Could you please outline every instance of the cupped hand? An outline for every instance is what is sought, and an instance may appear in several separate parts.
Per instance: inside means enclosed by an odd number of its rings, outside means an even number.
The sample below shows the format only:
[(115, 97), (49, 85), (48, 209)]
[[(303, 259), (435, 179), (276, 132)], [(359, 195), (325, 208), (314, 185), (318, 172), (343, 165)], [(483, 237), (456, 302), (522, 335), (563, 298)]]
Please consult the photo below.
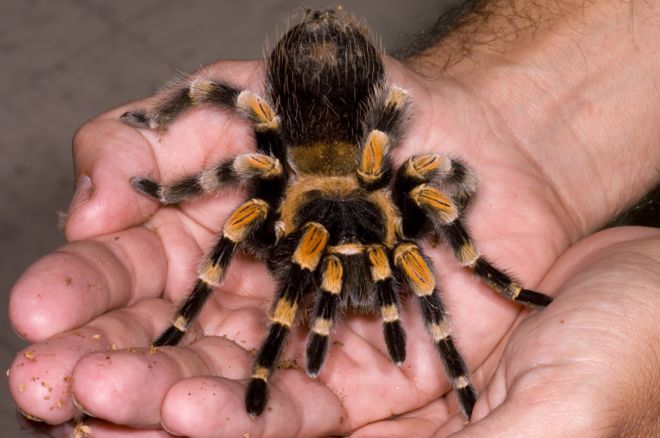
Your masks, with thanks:
[(448, 421), (437, 413), (442, 412), (441, 400), (395, 418), (370, 424), (355, 432), (354, 437), (446, 436), (456, 431), (454, 437), (537, 437), (574, 436), (595, 437), (608, 436), (647, 437), (660, 435), (660, 360), (657, 354), (660, 348), (660, 324), (657, 317), (660, 307), (660, 230), (650, 228), (626, 227), (603, 231), (582, 240), (565, 253), (553, 267), (541, 285), (559, 294), (546, 310), (526, 319), (523, 314), (509, 331), (500, 345), (475, 373), (489, 378), (474, 411), (471, 424), (465, 427), (460, 421)]
[[(180, 347), (147, 348), (152, 340), (168, 325), (173, 305), (186, 295), (196, 275), (196, 264), (213, 242), (227, 214), (241, 201), (241, 192), (233, 190), (173, 207), (162, 207), (132, 190), (130, 177), (140, 175), (167, 182), (253, 147), (247, 124), (211, 107), (192, 110), (162, 132), (139, 130), (123, 125), (118, 119), (125, 110), (149, 105), (149, 99), (107, 113), (83, 125), (73, 143), (78, 184), (64, 230), (70, 243), (32, 265), (13, 288), (9, 311), (15, 330), (32, 344), (19, 353), (10, 370), (9, 385), (18, 407), (26, 415), (56, 426), (72, 418), (80, 409), (95, 419), (87, 421), (97, 437), (131, 433), (140, 436), (186, 435), (196, 437), (237, 436), (325, 436), (360, 431), (365, 436), (382, 421), (398, 415), (407, 428), (406, 416), (422, 412), (432, 417), (433, 430), (465, 426), (414, 297), (404, 300), (401, 318), (408, 335), (406, 362), (398, 368), (388, 358), (378, 319), (348, 314), (333, 334), (329, 360), (316, 380), (304, 375), (305, 328), (294, 331), (279, 369), (272, 378), (270, 405), (259, 419), (245, 414), (242, 395), (251, 369), (252, 353), (262, 341), (275, 288), (262, 263), (239, 256)], [(535, 160), (500, 126), (493, 126), (493, 113), (465, 88), (451, 81), (423, 79), (392, 60), (389, 65), (390, 82), (409, 90), (414, 100), (413, 119), (406, 138), (396, 154), (397, 164), (413, 153), (434, 151), (462, 158), (478, 175), (482, 184), (466, 220), (483, 255), (513, 274), (527, 287), (535, 289), (562, 252), (581, 235), (574, 215), (562, 201), (561, 189), (552, 185)], [(536, 359), (529, 351), (542, 351), (555, 341), (546, 331), (549, 317), (568, 338), (557, 303), (537, 315), (503, 300), (455, 262), (443, 246), (426, 248), (436, 270), (458, 344), (474, 373), (476, 387), (484, 393), (477, 405), (477, 418), (495, 407), (507, 380), (531, 367)], [(261, 63), (221, 63), (211, 66), (207, 73), (260, 92)], [(538, 326), (541, 345), (506, 350), (504, 361), (515, 366), (492, 374), (514, 326), (518, 328), (512, 340), (530, 343)], [(560, 283), (547, 280), (541, 291), (554, 294)], [(575, 307), (581, 300), (568, 297)]]

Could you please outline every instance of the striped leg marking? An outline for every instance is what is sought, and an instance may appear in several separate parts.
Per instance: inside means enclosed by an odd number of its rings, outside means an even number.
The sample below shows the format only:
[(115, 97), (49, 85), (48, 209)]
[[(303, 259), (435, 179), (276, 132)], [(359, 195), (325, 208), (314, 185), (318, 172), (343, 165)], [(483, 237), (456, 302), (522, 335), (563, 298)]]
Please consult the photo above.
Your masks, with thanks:
[[(425, 224), (430, 222), (438, 233), (445, 237), (452, 249), (457, 260), (464, 266), (468, 267), (494, 290), (505, 297), (522, 304), (533, 307), (545, 307), (552, 301), (552, 297), (530, 290), (524, 289), (508, 275), (495, 267), (480, 255), (473, 242), (460, 220), (459, 216), (476, 190), (476, 178), (460, 161), (453, 161), (443, 155), (425, 154), (413, 157), (406, 161), (397, 174), (394, 193), (408, 193), (410, 196), (399, 196), (396, 201), (404, 219), (401, 226), (402, 234), (414, 238), (420, 237), (420, 230), (425, 230)], [(441, 182), (445, 193), (431, 185), (434, 181)]]
[(120, 118), (124, 123), (139, 128), (164, 129), (182, 114), (192, 107), (200, 104), (209, 103), (230, 109), (234, 108), (236, 99), (240, 92), (237, 88), (220, 81), (201, 78), (193, 79), (185, 78), (163, 89), (155, 96), (156, 104), (148, 111), (141, 110), (125, 112)]
[(201, 264), (198, 277), (191, 292), (177, 310), (174, 323), (154, 341), (153, 346), (175, 345), (180, 341), (191, 322), (196, 318), (215, 287), (221, 284), (226, 269), (233, 255), (238, 244), (242, 242), (262, 224), (268, 213), (268, 206), (264, 201), (257, 199), (251, 199), (240, 206), (233, 212), (224, 224), (222, 236)]
[(458, 208), (459, 212), (463, 210), (476, 190), (477, 186), (477, 180), (475, 175), (464, 165), (459, 161), (451, 159), (445, 155), (433, 154), (421, 154), (412, 157), (403, 164), (397, 177), (408, 190), (412, 189), (416, 185), (430, 183), (441, 183), (443, 188), (449, 193), (452, 200)]
[(364, 144), (358, 165), (357, 174), (359, 182), (367, 188), (379, 187), (381, 182), (391, 171), (391, 163), (388, 155), (389, 153), (390, 140), (387, 134), (378, 130), (372, 130), (369, 134)]
[(127, 111), (119, 119), (128, 125), (140, 128), (157, 129), (164, 129), (181, 115), (191, 108), (199, 105), (208, 104), (235, 111), (252, 122), (255, 134), (257, 150), (264, 153), (273, 155), (281, 160), (285, 159), (284, 149), (280, 133), (280, 119), (269, 104), (263, 99), (248, 91), (242, 91), (224, 82), (203, 77), (181, 79), (155, 95), (156, 103), (150, 110), (143, 110)]
[(387, 133), (391, 137), (398, 141), (403, 131), (407, 115), (410, 102), (408, 94), (404, 89), (397, 87), (391, 87), (380, 91), (374, 101), (372, 110), (368, 117), (368, 126), (374, 129)]
[(421, 154), (409, 158), (403, 165), (401, 171), (406, 178), (411, 180), (411, 184), (415, 185), (423, 183), (427, 183), (436, 178), (443, 179), (448, 175), (451, 169), (452, 163), (450, 159), (444, 155), (432, 154)]
[(553, 301), (551, 297), (541, 293), (523, 288), (512, 278), (507, 274), (493, 266), (490, 262), (480, 255), (475, 245), (461, 221), (457, 220), (451, 224), (443, 227), (442, 231), (445, 238), (451, 247), (457, 260), (464, 266), (468, 267), (477, 276), (487, 283), (490, 288), (506, 298), (530, 307), (544, 307)]
[(395, 249), (395, 263), (410, 287), (419, 299), (425, 321), (442, 360), (448, 376), (454, 387), (460, 406), (467, 418), (471, 415), (477, 395), (471, 383), (468, 367), (453, 342), (450, 328), (446, 320), (445, 312), (436, 287), (432, 272), (429, 264), (418, 247), (414, 244), (404, 243)]
[(255, 178), (267, 180), (282, 177), (283, 173), (282, 164), (278, 159), (268, 155), (257, 153), (246, 154), (238, 155), (234, 160), (232, 169), (239, 178), (245, 180)]
[(307, 374), (311, 377), (317, 377), (325, 361), (328, 348), (328, 341), (340, 302), (340, 295), (342, 290), (343, 274), (343, 268), (340, 259), (335, 256), (331, 255), (326, 257), (323, 265), (320, 296), (314, 311), (314, 319), (308, 340), (306, 352), (307, 366)]
[(241, 181), (262, 180), (267, 182), (284, 178), (282, 165), (278, 159), (267, 155), (256, 153), (238, 155), (233, 159), (224, 161), (215, 166), (195, 175), (186, 176), (168, 185), (164, 185), (145, 177), (131, 177), (131, 183), (138, 192), (146, 196), (159, 201), (163, 205), (177, 204), (201, 195), (216, 193), (224, 186)]
[(292, 263), (286, 279), (282, 285), (270, 317), (271, 321), (267, 336), (258, 353), (253, 368), (253, 373), (247, 388), (245, 399), (246, 411), (254, 417), (262, 414), (267, 404), (268, 396), (267, 381), (270, 375), (275, 369), (288, 334), (296, 316), (299, 300), (301, 296), (315, 289), (315, 273), (328, 241), (328, 231), (320, 224), (312, 222), (305, 225), (303, 234), (292, 256)]
[(374, 290), (377, 296), (383, 324), (383, 333), (390, 358), (399, 367), (405, 360), (406, 355), (405, 344), (406, 339), (405, 334), (399, 319), (399, 311), (398, 294), (394, 287), (391, 269), (386, 250), (383, 246), (378, 245), (370, 247), (367, 251), (368, 258), (370, 265), (371, 278), (374, 284)]
[(434, 154), (421, 154), (409, 158), (398, 170), (394, 183), (393, 197), (397, 206), (401, 212), (403, 220), (401, 228), (404, 235), (408, 238), (419, 238), (432, 225), (439, 233), (442, 226), (453, 222), (466, 207), (476, 189), (477, 181), (473, 174), (463, 164), (444, 155)]
[(412, 243), (402, 243), (395, 249), (394, 260), (396, 266), (401, 270), (413, 292), (418, 296), (424, 296), (431, 295), (435, 289), (435, 278), (421, 252), (418, 246)]
[(453, 222), (458, 216), (458, 210), (451, 199), (434, 187), (426, 184), (421, 184), (410, 190), (410, 196), (415, 204), (424, 211), (425, 211), (434, 223), (441, 226)]
[(274, 110), (264, 99), (249, 91), (245, 90), (240, 93), (236, 100), (236, 104), (239, 111), (242, 115), (253, 122), (256, 131), (279, 130), (280, 124), (280, 119), (276, 114)]
[(272, 107), (267, 101), (253, 93), (247, 90), (240, 93), (236, 100), (236, 105), (239, 112), (246, 118), (252, 122), (256, 140), (257, 150), (274, 156), (282, 160), (286, 159), (284, 148), (281, 138), (281, 120)]
[(390, 148), (396, 145), (402, 134), (409, 101), (406, 91), (397, 87), (378, 90), (375, 97), (370, 104), (367, 116), (368, 135), (363, 144), (357, 171), (357, 178), (361, 185), (368, 190), (377, 190), (388, 184), (392, 175), (392, 163), (390, 157)]

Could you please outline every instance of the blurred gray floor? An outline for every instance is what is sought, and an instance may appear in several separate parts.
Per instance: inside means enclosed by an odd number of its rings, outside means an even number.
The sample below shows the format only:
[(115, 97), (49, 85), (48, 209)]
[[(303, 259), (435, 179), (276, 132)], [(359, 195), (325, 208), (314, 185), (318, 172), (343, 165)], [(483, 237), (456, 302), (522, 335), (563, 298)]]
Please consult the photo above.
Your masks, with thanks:
[[(340, 3), (368, 21), (387, 47), (393, 47), (403, 34), (413, 32), (432, 24), (447, 0), (380, 1), (376, 0), (327, 1), (317, 0), (236, 1), (118, 0), (0, 0), (0, 206), (0, 285), (4, 306), (0, 319), (1, 364), (6, 370), (17, 351), (25, 345), (11, 330), (6, 317), (7, 299), (11, 286), (26, 267), (37, 258), (65, 243), (57, 228), (57, 212), (66, 210), (73, 186), (70, 145), (75, 129), (87, 119), (109, 108), (150, 94), (179, 71), (189, 71), (218, 59), (248, 59), (260, 57), (266, 36), (272, 41), (296, 7), (333, 7)], [(25, 436), (16, 426), (13, 401), (9, 398), (5, 379), (0, 379), (0, 435), (4, 437)]]

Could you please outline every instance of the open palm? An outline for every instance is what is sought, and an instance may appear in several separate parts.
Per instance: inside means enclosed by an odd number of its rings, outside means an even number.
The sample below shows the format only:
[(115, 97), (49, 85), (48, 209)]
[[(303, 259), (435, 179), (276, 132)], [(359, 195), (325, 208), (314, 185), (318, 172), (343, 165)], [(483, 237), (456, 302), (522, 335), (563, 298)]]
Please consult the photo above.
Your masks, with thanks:
[[(119, 123), (118, 116), (129, 107), (114, 110), (84, 125), (75, 139), (75, 158), (79, 186), (66, 226), (68, 245), (36, 262), (22, 277), (13, 291), (9, 310), (17, 332), (33, 343), (18, 356), (11, 368), (10, 387), (18, 406), (26, 413), (55, 425), (69, 419), (78, 411), (73, 401), (94, 418), (90, 426), (99, 432), (169, 437), (163, 429), (191, 436), (322, 436), (350, 433), (381, 436), (393, 425), (383, 421), (399, 414), (434, 424), (429, 430), (457, 430), (464, 426), (453, 395), (439, 399), (451, 389), (414, 297), (404, 300), (401, 317), (408, 336), (406, 363), (397, 368), (388, 358), (379, 319), (347, 314), (332, 335), (329, 359), (316, 381), (304, 373), (305, 328), (293, 332), (280, 368), (273, 377), (270, 404), (263, 416), (252, 420), (244, 411), (243, 396), (252, 361), (252, 351), (262, 342), (275, 287), (262, 263), (239, 256), (180, 347), (146, 348), (169, 323), (173, 305), (188, 293), (204, 250), (212, 245), (228, 213), (243, 199), (235, 189), (174, 207), (161, 207), (132, 190), (129, 179), (142, 174), (164, 182), (191, 173), (252, 147), (247, 124), (209, 107), (189, 112), (163, 133), (136, 130)], [(513, 274), (527, 287), (535, 289), (567, 246), (581, 236), (573, 216), (539, 166), (497, 122), (495, 112), (489, 112), (458, 84), (446, 83), (439, 89), (396, 64), (390, 63), (390, 82), (408, 89), (414, 100), (414, 120), (396, 156), (397, 164), (413, 153), (432, 151), (463, 158), (476, 172), (482, 183), (466, 220), (483, 255)], [(526, 348), (509, 348), (504, 358), (517, 366), (510, 372), (520, 374), (537, 364), (538, 356), (527, 352), (538, 340), (531, 330), (537, 316), (503, 300), (455, 262), (448, 250), (441, 245), (426, 250), (435, 265), (443, 299), (448, 308), (458, 345), (473, 370), (478, 390), (489, 383), (510, 335)], [(259, 63), (217, 63), (209, 69), (236, 84), (259, 91)], [(494, 390), (489, 389), (489, 398), (478, 401), (476, 414), (486, 414)], [(559, 346), (539, 346), (545, 355), (553, 357)], [(559, 284), (547, 283), (551, 294)], [(503, 379), (500, 367), (494, 379)], [(557, 317), (552, 305), (546, 312)]]

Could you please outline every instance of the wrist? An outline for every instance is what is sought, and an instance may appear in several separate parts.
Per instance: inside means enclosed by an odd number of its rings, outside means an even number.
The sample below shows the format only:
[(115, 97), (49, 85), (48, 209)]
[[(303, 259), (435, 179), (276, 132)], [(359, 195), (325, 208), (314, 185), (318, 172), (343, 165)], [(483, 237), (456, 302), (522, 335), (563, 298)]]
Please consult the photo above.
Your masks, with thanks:
[[(623, 1), (565, 2), (555, 10), (524, 2), (495, 2), (490, 6), (498, 12), (465, 24), (425, 55), (411, 60), (414, 68), (428, 74), (430, 62), (445, 66), (446, 75), (467, 89), (481, 106), (495, 136), (512, 140), (535, 165), (535, 169), (557, 195), (558, 200), (572, 223), (573, 240), (596, 229), (636, 201), (657, 182), (660, 176), (660, 125), (656, 122), (660, 109), (660, 27), (660, 6), (645, 4), (631, 4)], [(450, 62), (449, 51), (460, 54), (459, 62)], [(512, 3), (518, 8), (513, 14)], [(482, 26), (475, 30), (469, 26)]]

